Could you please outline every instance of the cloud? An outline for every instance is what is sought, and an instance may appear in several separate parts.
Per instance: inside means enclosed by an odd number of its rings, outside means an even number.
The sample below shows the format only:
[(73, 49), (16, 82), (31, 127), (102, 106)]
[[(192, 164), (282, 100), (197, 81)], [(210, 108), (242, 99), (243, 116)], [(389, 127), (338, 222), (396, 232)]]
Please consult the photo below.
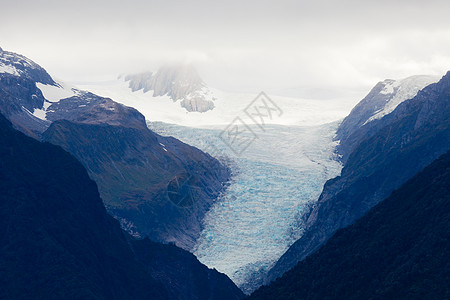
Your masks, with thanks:
[(379, 80), (389, 77), (394, 78), (423, 73), (442, 74), (450, 67), (450, 20), (447, 16), (450, 3), (438, 0), (426, 3), (422, 1), (314, 1), (180, 1), (176, 0), (160, 1), (32, 1), (19, 0), (2, 2), (2, 17), (0, 21), (0, 43), (4, 49), (23, 53), (38, 62), (57, 77), (71, 81), (98, 80), (124, 73), (156, 68), (167, 61), (188, 60), (197, 65), (206, 81), (216, 87), (229, 90), (280, 90), (294, 87), (330, 89), (353, 89), (364, 91)]

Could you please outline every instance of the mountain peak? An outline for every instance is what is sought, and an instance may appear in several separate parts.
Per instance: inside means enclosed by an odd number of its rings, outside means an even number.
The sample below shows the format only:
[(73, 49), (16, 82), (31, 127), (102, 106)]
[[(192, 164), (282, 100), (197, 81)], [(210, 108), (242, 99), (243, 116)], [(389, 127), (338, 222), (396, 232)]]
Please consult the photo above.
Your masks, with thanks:
[(211, 92), (199, 75), (196, 69), (190, 64), (166, 64), (161, 67), (155, 72), (147, 72), (136, 74), (126, 75), (124, 80), (129, 82), (129, 87), (134, 93), (141, 90), (145, 93), (153, 90), (153, 97), (168, 96), (175, 102), (180, 100), (180, 105), (190, 112), (205, 112), (214, 108), (214, 98)]
[(345, 161), (351, 150), (361, 139), (366, 138), (368, 133), (374, 125), (375, 121), (379, 120), (390, 114), (404, 101), (414, 98), (418, 92), (427, 86), (438, 81), (440, 77), (429, 75), (416, 75), (397, 80), (391, 79), (387, 79), (377, 83), (367, 95), (367, 96), (358, 103), (347, 117), (343, 121), (339, 127), (336, 134), (336, 139), (342, 141), (339, 147), (339, 151), (343, 156), (343, 160)]
[(415, 75), (409, 77), (397, 80), (388, 79), (382, 82), (384, 86), (382, 90), (379, 93), (383, 101), (383, 102), (363, 124), (363, 125), (377, 119), (381, 118), (395, 110), (398, 105), (404, 101), (413, 98), (420, 90), (429, 85), (436, 82), (440, 79), (438, 76), (426, 75)]
[(0, 74), (7, 74), (15, 76), (21, 76), (31, 80), (45, 84), (56, 85), (55, 81), (51, 77), (44, 69), (34, 62), (26, 57), (22, 55), (11, 52), (5, 51), (0, 48)]

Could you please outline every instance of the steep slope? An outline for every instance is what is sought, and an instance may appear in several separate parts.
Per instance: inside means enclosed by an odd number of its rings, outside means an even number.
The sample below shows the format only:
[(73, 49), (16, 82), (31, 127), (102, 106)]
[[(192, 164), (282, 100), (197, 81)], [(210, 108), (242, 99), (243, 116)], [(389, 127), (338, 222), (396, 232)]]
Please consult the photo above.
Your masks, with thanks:
[(10, 52), (4, 51), (0, 48), (0, 113), (4, 114), (15, 126), (16, 128), (29, 135), (35, 137), (46, 128), (46, 122), (34, 117), (31, 112), (39, 108), (43, 107), (45, 100), (41, 92), (36, 86), (35, 82), (43, 82), (48, 85), (54, 86), (56, 83), (51, 78), (46, 71), (24, 57)]
[(370, 210), (368, 214), (349, 227), (338, 231), (321, 249), (307, 258), (269, 286), (259, 289), (249, 299), (449, 299), (450, 262), (447, 257), (450, 252), (450, 152), (448, 152), (411, 179), (389, 197)]
[(361, 141), (373, 135), (382, 127), (388, 125), (383, 122), (372, 122), (372, 121), (381, 119), (392, 112), (401, 103), (416, 96), (418, 92), (427, 86), (438, 81), (439, 77), (435, 76), (421, 75), (417, 75), (398, 80), (394, 80), (388, 79), (379, 83), (371, 90), (367, 96), (356, 105), (348, 116), (343, 120), (336, 133), (336, 138), (340, 143), (337, 148), (338, 153), (342, 155), (343, 160), (346, 161), (349, 155)]
[(226, 276), (201, 265), (193, 255), (174, 246), (157, 244), (147, 240), (136, 240), (120, 229), (119, 223), (106, 213), (95, 184), (78, 161), (60, 148), (47, 143), (41, 143), (14, 130), (6, 119), (0, 114), (0, 241), (0, 298), (5, 299), (209, 299), (239, 299), (243, 295)]
[(32, 81), (37, 82), (48, 85), (56, 85), (56, 83), (44, 69), (29, 59), (22, 55), (6, 51), (0, 48), (0, 73), (4, 74), (8, 74), (32, 80)]
[(316, 206), (305, 218), (306, 226), (305, 234), (288, 249), (269, 273), (266, 283), (278, 277), (291, 268), (299, 261), (315, 251), (338, 229), (353, 223), (357, 219), (364, 215), (367, 211), (435, 159), (450, 149), (450, 73), (446, 74), (439, 82), (428, 86), (418, 93), (413, 99), (403, 102), (391, 113), (380, 119), (371, 121), (377, 127), (376, 123), (387, 124), (369, 138), (363, 140), (350, 155), (342, 171), (341, 175), (327, 182)]
[(191, 249), (201, 230), (201, 220), (223, 188), (222, 183), (227, 181), (230, 175), (228, 169), (210, 156), (173, 138), (162, 137), (145, 128), (126, 128), (121, 126), (82, 124), (62, 120), (54, 122), (43, 135), (44, 140), (62, 147), (76, 157), (86, 167), (92, 179), (96, 181), (108, 211), (119, 220), (128, 231), (142, 237), (147, 236), (157, 241), (174, 242), (185, 249)]
[(87, 169), (90, 175), (98, 184), (101, 195), (109, 212), (119, 219), (124, 227), (132, 233), (140, 237), (148, 236), (157, 241), (174, 242), (186, 249), (190, 249), (199, 234), (203, 217), (223, 188), (230, 175), (229, 169), (207, 154), (176, 140), (156, 135), (147, 128), (145, 117), (136, 110), (118, 103), (112, 100), (53, 81), (46, 71), (36, 64), (21, 55), (1, 50), (0, 59), (4, 72), (0, 74), (0, 111), (13, 123), (15, 128), (37, 139), (42, 139), (61, 146), (76, 157)]
[(211, 91), (208, 88), (192, 65), (181, 64), (163, 65), (156, 73), (148, 72), (144, 73), (127, 75), (124, 79), (129, 83), (129, 87), (133, 93), (141, 90), (145, 93), (152, 91), (154, 97), (167, 95), (175, 102), (180, 100), (180, 105), (189, 112), (205, 112), (214, 109), (214, 98)]

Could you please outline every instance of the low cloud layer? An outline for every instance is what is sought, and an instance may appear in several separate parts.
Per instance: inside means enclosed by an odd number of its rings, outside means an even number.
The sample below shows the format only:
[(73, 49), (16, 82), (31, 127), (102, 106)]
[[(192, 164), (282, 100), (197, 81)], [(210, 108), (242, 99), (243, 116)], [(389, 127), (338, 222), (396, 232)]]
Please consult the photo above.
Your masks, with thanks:
[(447, 15), (450, 8), (448, 1), (364, 1), (234, 1), (219, 2), (203, 1), (30, 1), (18, 0), (1, 3), (3, 13), (0, 19), (0, 46), (7, 50), (19, 52), (35, 60), (55, 76), (67, 81), (82, 81), (101, 80), (125, 73), (154, 69), (167, 61), (182, 60), (194, 63), (210, 86), (232, 91), (287, 91), (326, 90), (330, 91), (355, 90), (361, 93), (381, 79), (403, 77), (415, 74), (442, 74), (450, 69), (450, 20)]

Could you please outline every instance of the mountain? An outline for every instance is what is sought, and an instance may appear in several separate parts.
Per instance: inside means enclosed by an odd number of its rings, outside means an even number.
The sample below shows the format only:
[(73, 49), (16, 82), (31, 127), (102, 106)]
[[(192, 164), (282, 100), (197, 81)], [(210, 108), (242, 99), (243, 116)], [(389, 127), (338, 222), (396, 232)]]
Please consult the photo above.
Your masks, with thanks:
[(81, 91), (63, 84), (55, 82), (43, 68), (20, 54), (0, 50), (0, 112), (12, 122), (16, 128), (31, 136), (38, 138), (50, 125), (53, 121), (64, 119), (82, 123), (95, 124), (107, 124), (119, 126), (142, 128), (146, 126), (144, 117), (136, 110), (117, 103), (107, 98), (101, 97), (85, 91)]
[(55, 86), (57, 85), (45, 70), (25, 57), (21, 55), (5, 51), (0, 48), (0, 112), (4, 115), (14, 124), (16, 128), (30, 135), (37, 137), (38, 133), (44, 131), (47, 125), (45, 122), (33, 116), (31, 112), (44, 106), (45, 99), (35, 83), (38, 82), (50, 86)]
[(306, 228), (303, 236), (292, 245), (269, 272), (266, 283), (277, 278), (320, 247), (337, 230), (351, 224), (379, 202), (389, 196), (391, 192), (399, 187), (415, 174), (450, 149), (450, 73), (447, 73), (439, 82), (429, 85), (422, 90), (413, 98), (403, 102), (392, 112), (379, 119), (375, 119), (370, 122), (377, 131), (367, 138), (362, 140), (351, 153), (348, 157), (340, 176), (330, 180), (326, 183), (317, 203), (309, 213), (304, 216)]
[(145, 93), (152, 91), (153, 97), (164, 96), (168, 96), (175, 102), (180, 101), (180, 105), (189, 112), (205, 112), (214, 109), (214, 98), (212, 93), (200, 77), (195, 69), (192, 65), (184, 64), (170, 64), (162, 66), (157, 72), (147, 72), (143, 73), (126, 75), (124, 78), (132, 92), (136, 92), (141, 90)]
[(22, 55), (6, 51), (0, 48), (0, 73), (13, 75), (32, 80), (33, 81), (48, 85), (56, 85), (55, 81), (54, 81), (46, 71), (38, 65), (29, 59)]
[(119, 220), (128, 231), (140, 237), (147, 236), (154, 240), (164, 242), (173, 242), (182, 248), (191, 250), (201, 230), (203, 217), (223, 188), (230, 175), (229, 170), (215, 159), (197, 149), (172, 138), (159, 136), (143, 126), (139, 128), (130, 128), (105, 124), (82, 124), (61, 120), (54, 122), (43, 135), (43, 140), (59, 146), (71, 153), (85, 166), (91, 176), (98, 184), (100, 193), (109, 212)]
[(256, 291), (249, 299), (405, 299), (449, 299), (450, 263), (447, 256), (450, 251), (450, 152), (448, 152), (409, 180), (386, 199), (371, 209), (369, 213), (353, 224), (336, 232), (322, 248), (298, 264), (291, 270), (271, 284)]
[(43, 68), (21, 55), (1, 50), (0, 57), (2, 64), (0, 76), (0, 110), (13, 124), (15, 128), (32, 137), (59, 145), (72, 154), (81, 162), (98, 185), (101, 196), (109, 212), (118, 219), (129, 232), (137, 236), (148, 237), (161, 242), (174, 242), (185, 249), (191, 249), (200, 231), (203, 217), (218, 196), (223, 190), (230, 176), (230, 170), (217, 160), (197, 149), (172, 138), (159, 136), (147, 128), (145, 117), (135, 109), (125, 106), (107, 98), (54, 81)]
[(226, 276), (204, 266), (190, 253), (171, 245), (156, 244), (147, 239), (137, 240), (122, 230), (118, 222), (107, 214), (95, 184), (89, 177), (87, 172), (77, 160), (59, 147), (46, 143), (41, 143), (13, 129), (10, 123), (0, 115), (0, 227), (0, 298), (5, 299), (222, 299), (241, 299), (244, 295)]
[(397, 106), (404, 101), (415, 97), (420, 90), (429, 85), (438, 81), (440, 77), (427, 75), (417, 75), (398, 80), (388, 79), (378, 83), (375, 86), (364, 99), (359, 102), (352, 110), (350, 114), (343, 120), (336, 133), (336, 139), (341, 142), (337, 147), (337, 151), (342, 157), (345, 162), (348, 156), (361, 141), (373, 135), (381, 127), (387, 125), (382, 122), (371, 122), (380, 119), (394, 111)]

